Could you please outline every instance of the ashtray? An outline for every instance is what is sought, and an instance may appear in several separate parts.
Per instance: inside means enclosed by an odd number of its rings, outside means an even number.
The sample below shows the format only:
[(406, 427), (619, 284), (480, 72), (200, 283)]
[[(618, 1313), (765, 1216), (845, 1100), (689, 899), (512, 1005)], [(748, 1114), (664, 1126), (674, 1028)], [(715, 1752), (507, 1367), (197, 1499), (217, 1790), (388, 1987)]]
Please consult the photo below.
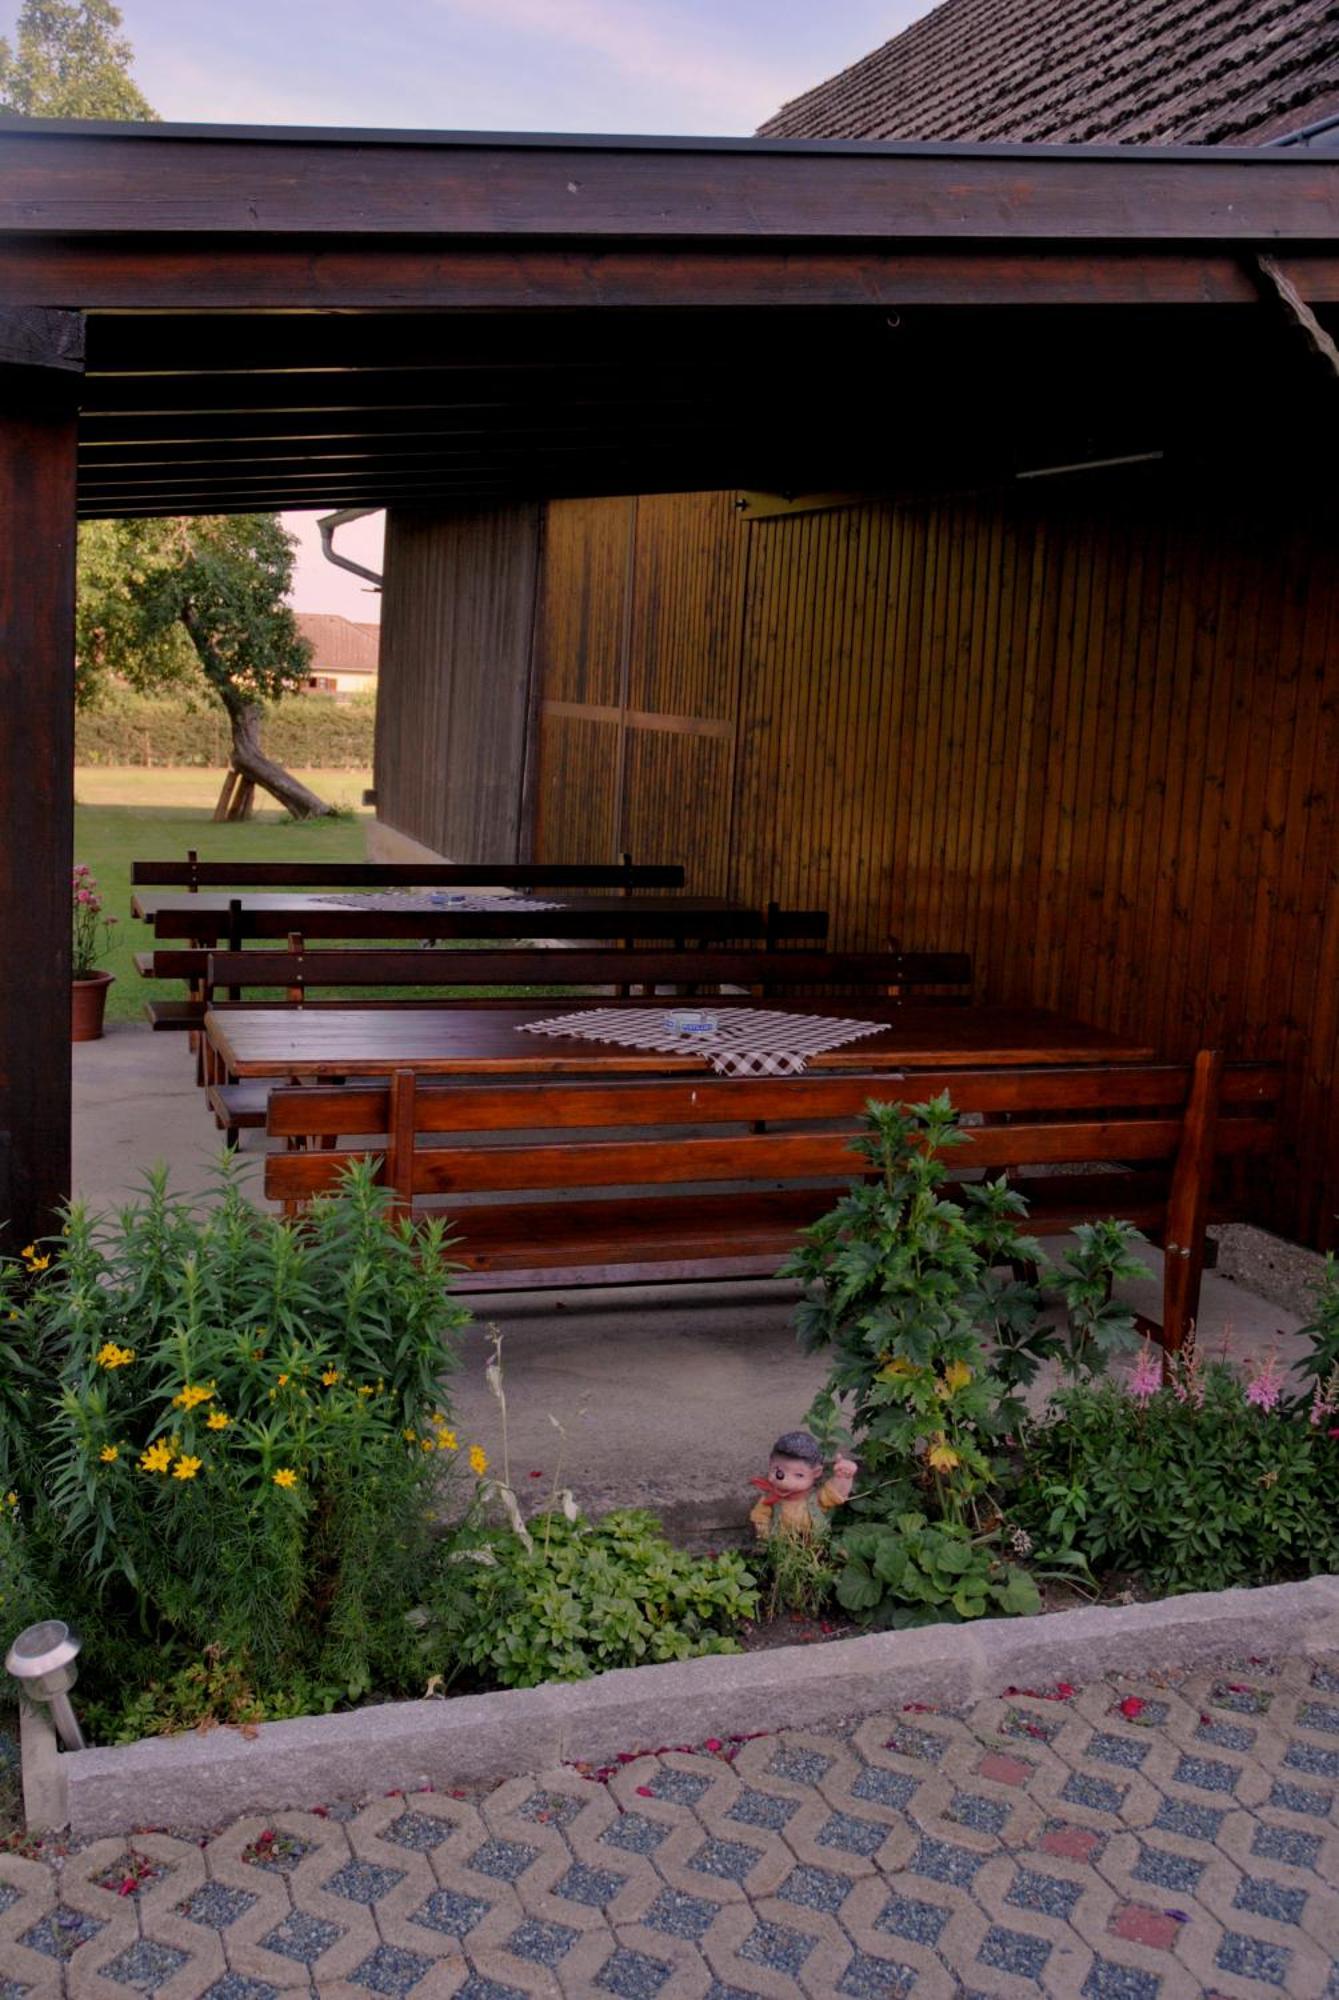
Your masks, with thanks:
[(713, 1012), (697, 1009), (677, 1009), (666, 1012), (665, 1023), (667, 1030), (673, 1034), (695, 1038), (716, 1035), (719, 1025), (718, 1016)]

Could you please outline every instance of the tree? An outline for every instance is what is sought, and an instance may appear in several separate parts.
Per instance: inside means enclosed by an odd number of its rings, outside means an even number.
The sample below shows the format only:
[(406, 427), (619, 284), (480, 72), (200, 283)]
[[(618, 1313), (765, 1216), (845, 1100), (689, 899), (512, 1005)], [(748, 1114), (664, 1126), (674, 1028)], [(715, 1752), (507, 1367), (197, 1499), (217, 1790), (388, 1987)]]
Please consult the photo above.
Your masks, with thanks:
[(264, 754), (258, 737), (263, 704), (303, 685), (311, 653), (287, 601), (295, 542), (274, 514), (94, 523), (81, 534), (76, 627), (76, 692), (81, 705), (91, 703), (109, 672), (144, 691), (203, 680), (228, 714), (232, 735), (232, 767), (243, 779), (266, 789), (297, 818), (331, 815), (335, 810)]
[(0, 37), (0, 109), (26, 116), (144, 121), (158, 117), (129, 75), (134, 50), (122, 31), (122, 16), (111, 0), (22, 0), (14, 45)]

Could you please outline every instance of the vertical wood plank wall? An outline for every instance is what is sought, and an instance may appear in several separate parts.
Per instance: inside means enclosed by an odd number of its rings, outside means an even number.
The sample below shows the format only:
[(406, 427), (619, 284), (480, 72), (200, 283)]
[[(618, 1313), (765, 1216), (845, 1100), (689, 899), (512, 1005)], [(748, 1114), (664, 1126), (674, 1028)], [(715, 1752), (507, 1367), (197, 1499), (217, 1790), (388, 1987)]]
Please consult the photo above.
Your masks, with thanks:
[(385, 823), (455, 861), (518, 859), (522, 834), (523, 779), (532, 706), (530, 679), (542, 510), (533, 503), (456, 514), (392, 512), (387, 525), (375, 755), (378, 813)]
[(641, 860), (685, 860), (694, 889), (830, 907), (835, 944), (959, 948), (974, 954), (981, 997), (1061, 1007), (1184, 1056), (1205, 1043), (1290, 1062), (1289, 1124), (1266, 1219), (1307, 1241), (1339, 1242), (1339, 610), (1333, 506), (1280, 494), (1239, 501), (1147, 481), (1101, 488), (1086, 480), (908, 506), (881, 504), (743, 523), (724, 494), (551, 504), (535, 645), (540, 717), (533, 850), (544, 859), (592, 858), (630, 845)]

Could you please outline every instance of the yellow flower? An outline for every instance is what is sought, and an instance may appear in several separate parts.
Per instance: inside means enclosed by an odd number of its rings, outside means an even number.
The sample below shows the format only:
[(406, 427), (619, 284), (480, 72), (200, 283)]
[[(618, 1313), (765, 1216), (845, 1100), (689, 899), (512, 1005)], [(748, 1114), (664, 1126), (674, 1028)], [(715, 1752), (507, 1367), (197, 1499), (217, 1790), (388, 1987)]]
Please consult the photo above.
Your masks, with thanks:
[(11, 1309), (8, 1316), (10, 1321), (15, 1321), (19, 1319), (20, 1315), (18, 1309)]
[(293, 1468), (282, 1467), (273, 1474), (273, 1483), (284, 1489), (291, 1489), (297, 1485), (297, 1473)]
[(278, 1377), (278, 1384), (280, 1387), (288, 1385), (290, 1378), (288, 1373), (281, 1373)]
[(8, 1507), (12, 1509), (17, 1509), (19, 1503), (17, 1492), (11, 1489), (5, 1496), (5, 1502)]
[(972, 1379), (972, 1371), (969, 1366), (960, 1360), (955, 1360), (948, 1365), (941, 1380), (937, 1385), (937, 1391), (941, 1397), (947, 1398), (952, 1396)]
[(98, 1365), (107, 1370), (112, 1370), (129, 1365), (135, 1358), (134, 1351), (108, 1341), (98, 1351), (95, 1358)]
[(406, 1442), (413, 1444), (418, 1441), (416, 1432), (411, 1428), (405, 1428), (402, 1434)]
[(320, 1378), (323, 1385), (328, 1386), (334, 1386), (340, 1379), (340, 1371), (333, 1367), (324, 1370)]
[(215, 1393), (213, 1386), (191, 1385), (187, 1384), (173, 1399), (174, 1406), (188, 1411), (200, 1404), (209, 1401)]
[(37, 1253), (35, 1243), (31, 1243), (20, 1252), (23, 1259), (27, 1260), (35, 1257)]
[(458, 1440), (456, 1432), (447, 1426), (443, 1425), (438, 1428), (436, 1442), (439, 1450), (455, 1452), (458, 1448)]
[(164, 1473), (168, 1471), (173, 1457), (173, 1447), (165, 1441), (160, 1441), (147, 1449), (141, 1457), (140, 1462), (141, 1469), (149, 1472)]
[(901, 1357), (895, 1357), (877, 1372), (882, 1379), (893, 1379), (909, 1376), (919, 1372), (917, 1365)]
[(229, 1416), (221, 1410), (215, 1410), (209, 1413), (206, 1423), (207, 1430), (220, 1431), (229, 1426), (230, 1420)]
[(362, 1385), (358, 1387), (357, 1393), (360, 1399), (368, 1399), (374, 1393), (370, 1385)]
[(434, 1445), (431, 1439), (423, 1438), (419, 1440), (421, 1450), (426, 1453), (431, 1453), (434, 1449)]
[(471, 1469), (477, 1477), (481, 1477), (487, 1469), (488, 1461), (483, 1449), (477, 1445), (470, 1446), (468, 1457)]
[(960, 1464), (960, 1456), (945, 1440), (941, 1432), (928, 1451), (928, 1462), (935, 1471), (946, 1472), (953, 1470)]
[(183, 1455), (177, 1461), (173, 1469), (173, 1477), (179, 1480), (188, 1480), (193, 1479), (201, 1468), (202, 1460), (198, 1457)]
[(119, 1447), (109, 1444), (102, 1447), (99, 1456), (102, 1463), (115, 1463), (119, 1457)]
[(28, 1260), (28, 1267), (30, 1272), (35, 1273), (46, 1270), (50, 1263), (50, 1255), (45, 1255), (40, 1257), (34, 1256)]

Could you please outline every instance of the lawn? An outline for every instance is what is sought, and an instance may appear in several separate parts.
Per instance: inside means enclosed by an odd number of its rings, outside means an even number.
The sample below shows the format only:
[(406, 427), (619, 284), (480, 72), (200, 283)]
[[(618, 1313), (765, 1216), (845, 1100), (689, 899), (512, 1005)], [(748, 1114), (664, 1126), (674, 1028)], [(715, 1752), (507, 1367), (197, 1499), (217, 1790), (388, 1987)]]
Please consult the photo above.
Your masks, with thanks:
[[(295, 822), (276, 811), (241, 824), (215, 824), (207, 806), (81, 803), (76, 807), (74, 860), (89, 864), (118, 923), (101, 966), (117, 975), (108, 997), (108, 1019), (141, 1020), (146, 998), (176, 988), (150, 986), (134, 971), (133, 952), (153, 947), (152, 930), (130, 916), (130, 866), (135, 859), (183, 859), (191, 846), (206, 860), (322, 860), (359, 862), (365, 859), (366, 820), (359, 818)], [(129, 779), (148, 796), (165, 791), (170, 799), (186, 789), (181, 780), (203, 781), (207, 791), (217, 773), (139, 770), (126, 773), (82, 768), (76, 774), (76, 797), (103, 796), (106, 781), (118, 778), (123, 796)], [(348, 785), (351, 773), (313, 773), (313, 780), (336, 778)]]

